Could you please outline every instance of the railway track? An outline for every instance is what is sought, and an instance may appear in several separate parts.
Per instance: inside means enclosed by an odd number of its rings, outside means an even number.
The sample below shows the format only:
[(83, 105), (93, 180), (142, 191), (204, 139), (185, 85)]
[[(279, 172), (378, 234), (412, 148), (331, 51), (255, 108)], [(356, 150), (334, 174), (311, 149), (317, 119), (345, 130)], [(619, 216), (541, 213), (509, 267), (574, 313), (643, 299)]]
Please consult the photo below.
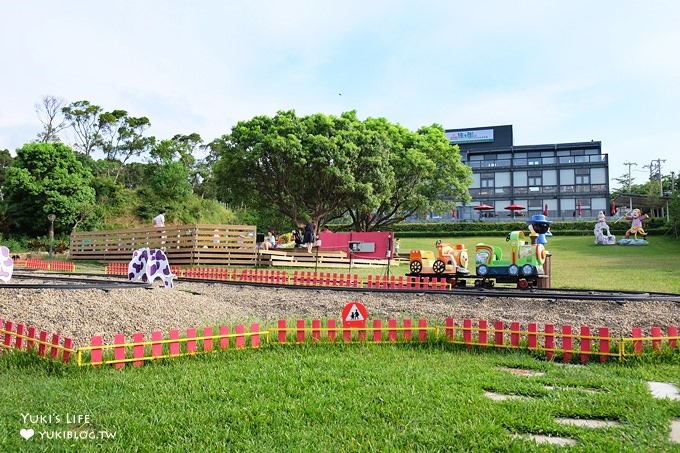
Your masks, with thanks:
[[(518, 289), (510, 287), (479, 288), (475, 287), (458, 287), (448, 290), (381, 288), (351, 287), (327, 285), (299, 285), (264, 283), (244, 281), (204, 279), (183, 277), (177, 281), (217, 285), (232, 285), (271, 288), (282, 288), (315, 291), (322, 290), (361, 293), (421, 294), (449, 296), (456, 295), (471, 297), (507, 297), (528, 299), (606, 301), (614, 301), (621, 304), (630, 302), (665, 301), (680, 303), (680, 294), (637, 291), (621, 291), (569, 289)], [(63, 290), (86, 289), (99, 289), (103, 290), (145, 288), (150, 289), (154, 285), (137, 282), (129, 282), (122, 277), (110, 276), (103, 277), (86, 274), (50, 274), (31, 272), (14, 272), (13, 279), (34, 281), (30, 283), (16, 283), (0, 284), (0, 288), (31, 289), (54, 289)], [(176, 289), (187, 291), (180, 287)]]
[(106, 291), (114, 289), (126, 289), (153, 288), (151, 284), (136, 282), (130, 282), (121, 278), (97, 277), (85, 274), (48, 274), (28, 271), (30, 272), (14, 272), (12, 276), (12, 280), (28, 281), (31, 283), (18, 283), (15, 281), (10, 281), (10, 283), (0, 283), (0, 290), (4, 288), (13, 289), (53, 289), (62, 290), (97, 289)]

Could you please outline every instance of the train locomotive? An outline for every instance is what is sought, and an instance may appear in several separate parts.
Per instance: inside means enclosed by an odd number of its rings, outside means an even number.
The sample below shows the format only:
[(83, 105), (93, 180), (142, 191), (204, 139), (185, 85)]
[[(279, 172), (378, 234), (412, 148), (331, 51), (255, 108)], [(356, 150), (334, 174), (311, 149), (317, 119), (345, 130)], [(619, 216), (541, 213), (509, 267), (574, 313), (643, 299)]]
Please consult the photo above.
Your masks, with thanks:
[(523, 231), (512, 231), (505, 237), (510, 246), (509, 254), (505, 256), (501, 247), (480, 243), (475, 245), (475, 275), (471, 274), (468, 268), (468, 253), (463, 243), (452, 246), (437, 240), (437, 256), (431, 251), (414, 249), (410, 251), (408, 276), (433, 277), (446, 278), (448, 282), (455, 286), (467, 286), (467, 280), (473, 280), (475, 287), (492, 287), (497, 283), (512, 283), (523, 289), (538, 286), (539, 277), (544, 274), (544, 264), (548, 254), (541, 240), (532, 245), (527, 239)]

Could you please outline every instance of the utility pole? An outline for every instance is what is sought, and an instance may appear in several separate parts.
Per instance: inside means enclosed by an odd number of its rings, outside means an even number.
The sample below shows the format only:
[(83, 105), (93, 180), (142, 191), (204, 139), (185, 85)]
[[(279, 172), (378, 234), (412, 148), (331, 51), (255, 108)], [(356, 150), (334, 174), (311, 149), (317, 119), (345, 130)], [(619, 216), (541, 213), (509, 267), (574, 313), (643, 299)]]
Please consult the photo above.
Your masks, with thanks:
[(667, 161), (664, 159), (657, 159), (651, 161), (649, 166), (644, 167), (649, 167), (650, 171), (650, 180), (658, 179), (660, 186), (660, 197), (663, 197), (662, 172), (661, 174), (661, 163)]
[(624, 165), (628, 166), (628, 185), (627, 190), (629, 194), (631, 190), (632, 177), (631, 179), (631, 167), (633, 166), (637, 166), (637, 163), (628, 162), (624, 162)]

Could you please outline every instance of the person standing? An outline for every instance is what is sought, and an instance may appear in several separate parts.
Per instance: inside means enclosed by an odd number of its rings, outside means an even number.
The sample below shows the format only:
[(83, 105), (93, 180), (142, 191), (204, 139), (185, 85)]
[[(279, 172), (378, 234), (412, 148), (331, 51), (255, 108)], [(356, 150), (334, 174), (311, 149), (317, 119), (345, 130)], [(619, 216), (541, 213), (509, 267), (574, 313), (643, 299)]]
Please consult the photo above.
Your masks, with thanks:
[(315, 224), (310, 220), (306, 225), (304, 231), (303, 238), (303, 242), (307, 247), (308, 252), (310, 253), (312, 252), (312, 248), (314, 244), (315, 228)]
[(153, 227), (164, 227), (165, 225), (165, 210), (162, 210), (157, 216), (153, 218), (152, 223)]

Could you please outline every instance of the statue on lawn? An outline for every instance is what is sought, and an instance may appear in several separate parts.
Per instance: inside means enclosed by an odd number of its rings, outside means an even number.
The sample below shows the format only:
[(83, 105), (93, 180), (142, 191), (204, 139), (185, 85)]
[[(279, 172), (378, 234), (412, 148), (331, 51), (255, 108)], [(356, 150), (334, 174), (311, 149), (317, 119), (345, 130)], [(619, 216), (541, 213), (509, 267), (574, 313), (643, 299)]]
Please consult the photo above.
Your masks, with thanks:
[[(644, 238), (648, 236), (643, 227), (643, 220), (649, 218), (649, 215), (643, 214), (640, 209), (636, 208), (625, 214), (622, 218), (630, 221), (631, 225), (625, 234), (625, 238), (618, 241), (618, 244), (623, 245), (647, 245), (648, 241)], [(629, 238), (632, 233), (633, 235), (633, 239)], [(638, 238), (638, 234), (642, 236), (642, 238)]]
[(610, 229), (606, 221), (605, 213), (601, 210), (598, 214), (598, 221), (595, 226), (593, 231), (595, 236), (595, 244), (602, 245), (612, 245), (616, 243), (615, 236), (610, 233)]

